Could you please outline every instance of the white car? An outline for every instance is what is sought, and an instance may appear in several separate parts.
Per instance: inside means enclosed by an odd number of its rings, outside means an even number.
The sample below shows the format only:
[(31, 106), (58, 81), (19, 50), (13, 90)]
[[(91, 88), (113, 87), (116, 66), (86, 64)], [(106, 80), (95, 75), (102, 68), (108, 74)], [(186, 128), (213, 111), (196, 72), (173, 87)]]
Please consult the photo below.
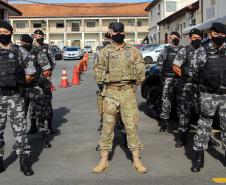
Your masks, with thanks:
[(147, 51), (141, 52), (142, 56), (145, 61), (146, 64), (152, 64), (156, 62), (159, 55), (162, 50), (166, 47), (170, 45), (171, 44), (162, 44), (164, 45), (160, 45), (152, 51)]
[(71, 47), (67, 47), (64, 49), (63, 58), (64, 60), (71, 59), (79, 59), (83, 58), (83, 52), (77, 47), (73, 47), (73, 46)]

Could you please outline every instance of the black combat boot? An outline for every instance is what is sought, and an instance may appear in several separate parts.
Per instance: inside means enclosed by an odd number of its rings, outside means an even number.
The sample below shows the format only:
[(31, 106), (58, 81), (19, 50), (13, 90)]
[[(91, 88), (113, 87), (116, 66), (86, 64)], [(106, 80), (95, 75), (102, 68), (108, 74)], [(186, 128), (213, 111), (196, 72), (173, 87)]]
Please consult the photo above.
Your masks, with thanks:
[(211, 147), (219, 147), (220, 145), (220, 143), (219, 143), (211, 137), (210, 138), (208, 145)]
[(50, 134), (54, 134), (52, 135), (56, 134), (53, 128), (52, 123), (52, 118), (50, 118), (46, 121), (48, 122), (48, 127), (50, 131)]
[(176, 143), (175, 146), (176, 148), (180, 148), (186, 144), (186, 132), (183, 132), (179, 130), (178, 135), (176, 139)]
[(0, 156), (0, 173), (4, 172), (5, 170), (4, 164), (3, 161), (3, 156)]
[(24, 155), (20, 155), (20, 169), (24, 174), (26, 176), (32, 176), (34, 173), (31, 167), (31, 163), (29, 159), (27, 154), (22, 154)]
[(159, 131), (161, 132), (165, 132), (167, 129), (168, 124), (168, 120), (164, 119), (161, 121), (161, 126)]
[(49, 135), (47, 134), (43, 134), (42, 136), (43, 142), (44, 149), (45, 148), (50, 148), (52, 145), (50, 143)]
[(195, 172), (199, 172), (202, 167), (203, 169), (204, 165), (204, 151), (195, 151), (195, 155), (192, 167), (191, 166), (191, 171), (197, 173)]
[(31, 126), (29, 132), (28, 130), (28, 134), (32, 135), (36, 133), (37, 132), (36, 119), (31, 119)]

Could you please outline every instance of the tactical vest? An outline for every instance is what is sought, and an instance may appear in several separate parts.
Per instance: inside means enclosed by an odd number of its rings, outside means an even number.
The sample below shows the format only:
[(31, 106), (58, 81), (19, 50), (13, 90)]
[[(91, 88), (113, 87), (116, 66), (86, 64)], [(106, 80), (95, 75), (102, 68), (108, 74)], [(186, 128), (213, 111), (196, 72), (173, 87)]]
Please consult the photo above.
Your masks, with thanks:
[(49, 48), (49, 45), (47, 44), (42, 44), (44, 45), (39, 46), (41, 47), (35, 48), (40, 51), (40, 50), (44, 50), (43, 53), (45, 53), (51, 66), (52, 70), (53, 70), (55, 66), (55, 62), (54, 61), (48, 52)]
[(37, 58), (38, 52), (37, 48), (32, 48), (32, 50), (30, 52), (31, 55), (33, 60), (35, 69), (36, 69), (36, 73), (34, 74), (34, 78), (33, 83), (34, 81), (33, 85), (39, 85), (40, 79), (42, 73), (42, 69), (40, 65), (38, 64), (38, 60)]
[(191, 77), (189, 74), (189, 73), (191, 66), (191, 60), (193, 56), (195, 49), (194, 47), (189, 45), (190, 46), (185, 46), (186, 53), (186, 57), (185, 62), (182, 66), (181, 71), (182, 69), (182, 77), (186, 78)]
[(0, 49), (0, 88), (9, 87), (16, 87), (20, 84), (23, 83), (25, 77), (24, 70), (19, 64), (18, 57), (18, 47), (14, 46), (11, 47), (14, 49)]
[(130, 49), (132, 48), (126, 48), (124, 51), (119, 54), (115, 52), (109, 51), (110, 50), (107, 51), (106, 69), (104, 77), (104, 82), (108, 82), (107, 83), (111, 82), (116, 83), (124, 81), (135, 81), (137, 78), (135, 63), (136, 62), (133, 56), (133, 54), (131, 50)]
[(207, 61), (205, 65), (205, 66), (201, 72), (201, 77), (200, 75), (201, 80), (201, 84), (205, 86), (208, 89), (218, 89), (222, 86), (225, 86), (226, 88), (226, 48), (216, 52), (208, 48), (207, 47), (206, 52)]
[(163, 74), (174, 74), (172, 67), (173, 67), (173, 62), (175, 58), (177, 53), (180, 49), (182, 47), (177, 48), (177, 50), (175, 50), (175, 49), (171, 47), (167, 47), (166, 49), (167, 55), (166, 59), (163, 63), (163, 67), (162, 70)]

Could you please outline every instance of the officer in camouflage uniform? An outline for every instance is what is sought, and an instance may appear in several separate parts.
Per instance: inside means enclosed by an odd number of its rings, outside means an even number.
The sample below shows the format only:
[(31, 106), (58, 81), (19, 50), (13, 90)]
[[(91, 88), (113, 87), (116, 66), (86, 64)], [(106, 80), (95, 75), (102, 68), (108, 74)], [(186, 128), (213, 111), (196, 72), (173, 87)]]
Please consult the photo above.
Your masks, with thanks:
[(226, 30), (224, 25), (220, 23), (213, 23), (213, 24), (210, 30), (209, 36), (211, 39), (211, 45), (206, 48), (201, 48), (196, 51), (193, 58), (194, 62), (193, 67), (194, 74), (199, 80), (201, 85), (200, 105), (201, 113), (198, 123), (198, 130), (194, 138), (194, 145), (193, 147), (195, 156), (193, 164), (191, 170), (193, 172), (199, 172), (204, 165), (204, 152), (208, 147), (208, 140), (209, 142), (212, 126), (213, 118), (218, 110), (219, 116), (219, 120), (222, 131), (221, 135), (223, 148), (225, 151), (226, 147), (226, 48), (224, 43), (226, 35)]
[[(163, 92), (162, 97), (162, 111), (160, 115), (161, 121), (161, 125), (160, 132), (165, 132), (167, 128), (168, 127), (172, 104), (174, 94), (176, 94), (174, 92), (178, 86), (179, 82), (178, 78), (176, 78), (176, 75), (172, 69), (173, 63), (173, 61), (177, 53), (177, 52), (182, 48), (179, 46), (180, 36), (178, 32), (172, 32), (169, 39), (171, 45), (165, 48), (160, 54), (157, 60), (157, 66), (162, 73), (164, 78)], [(178, 102), (180, 100), (177, 100), (177, 104)]]
[(24, 34), (20, 37), (21, 46), (29, 52), (33, 58), (36, 70), (36, 73), (34, 77), (33, 83), (28, 84), (24, 90), (26, 113), (27, 114), (30, 105), (30, 109), (31, 125), (35, 124), (36, 126), (36, 119), (34, 119), (34, 115), (38, 120), (38, 129), (41, 134), (42, 132), (44, 148), (48, 148), (51, 147), (50, 142), (48, 135), (50, 131), (48, 127), (48, 124), (46, 120), (45, 122), (45, 93), (44, 95), (45, 88), (44, 90), (45, 83), (49, 83), (50, 85), (49, 80), (45, 79), (44, 75), (43, 74), (47, 72), (45, 71), (51, 70), (51, 66), (47, 57), (45, 58), (41, 57), (43, 56), (41, 52), (36, 51), (36, 50), (33, 46), (32, 48), (33, 41), (32, 37), (30, 35)]
[(28, 155), (31, 149), (29, 145), (27, 136), (26, 129), (25, 107), (24, 100), (21, 96), (20, 92), (20, 88), (23, 88), (26, 82), (31, 82), (33, 78), (32, 76), (35, 72), (33, 61), (31, 57), (27, 51), (21, 47), (11, 44), (11, 38), (13, 31), (12, 26), (7, 22), (2, 20), (0, 23), (0, 173), (5, 170), (3, 162), (4, 150), (5, 146), (4, 137), (3, 137), (6, 124), (8, 118), (13, 130), (16, 141), (15, 147), (17, 155), (20, 157), (20, 170), (27, 176), (33, 175), (33, 173)]
[(140, 53), (136, 48), (124, 42), (125, 35), (124, 30), (124, 25), (121, 23), (113, 23), (111, 36), (114, 43), (108, 45), (100, 51), (99, 60), (95, 70), (97, 83), (103, 84), (104, 88), (102, 95), (104, 96), (103, 103), (103, 129), (102, 129), (100, 142), (101, 158), (100, 162), (93, 170), (94, 173), (98, 173), (102, 172), (109, 167), (108, 159), (108, 155), (112, 148), (114, 133), (114, 128), (116, 121), (116, 115), (120, 112), (126, 131), (127, 135), (128, 147), (131, 151), (133, 155), (133, 165), (136, 170), (141, 173), (148, 172), (140, 161), (139, 152), (143, 147), (137, 134), (138, 118), (138, 111), (134, 86), (141, 84), (145, 77), (144, 66), (144, 62)]
[[(44, 111), (45, 121), (47, 121), (49, 130), (50, 130), (50, 134), (54, 134), (54, 132), (52, 124), (53, 110), (52, 105), (52, 101), (51, 82), (51, 78), (52, 72), (55, 66), (55, 59), (51, 48), (48, 44), (44, 44), (44, 35), (43, 31), (39, 30), (36, 30), (34, 33), (34, 46), (37, 53), (38, 51), (40, 58), (39, 56), (38, 60), (44, 60), (48, 59), (49, 62), (51, 66), (51, 69), (47, 70), (43, 73), (44, 77), (50, 81), (45, 83), (44, 92), (45, 97), (44, 106), (45, 110)], [(36, 124), (36, 118), (37, 118), (33, 112), (31, 115), (33, 120), (31, 124), (31, 128), (29, 132), (29, 134), (33, 134), (37, 131)]]
[(194, 54), (195, 50), (199, 48), (201, 44), (202, 34), (201, 30), (196, 29), (192, 29), (189, 34), (190, 41), (190, 45), (188, 45), (183, 48), (179, 51), (178, 52), (174, 60), (173, 65), (173, 70), (178, 76), (182, 77), (184, 84), (184, 86), (182, 90), (180, 101), (179, 128), (179, 132), (176, 140), (176, 144), (175, 147), (181, 147), (185, 145), (186, 141), (186, 134), (188, 130), (192, 115), (194, 115), (194, 111), (197, 115), (198, 111), (195, 111), (198, 106), (198, 95), (199, 91), (197, 82), (193, 77), (192, 73), (191, 60)]

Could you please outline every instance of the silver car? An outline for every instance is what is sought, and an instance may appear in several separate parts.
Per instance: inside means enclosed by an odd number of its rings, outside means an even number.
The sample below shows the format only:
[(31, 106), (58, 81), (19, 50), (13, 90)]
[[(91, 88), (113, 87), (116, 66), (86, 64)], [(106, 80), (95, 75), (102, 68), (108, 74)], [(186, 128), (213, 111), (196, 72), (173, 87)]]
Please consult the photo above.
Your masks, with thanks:
[(67, 47), (64, 49), (63, 58), (64, 60), (71, 59), (79, 59), (83, 58), (83, 52), (77, 47), (70, 46), (72, 47)]

